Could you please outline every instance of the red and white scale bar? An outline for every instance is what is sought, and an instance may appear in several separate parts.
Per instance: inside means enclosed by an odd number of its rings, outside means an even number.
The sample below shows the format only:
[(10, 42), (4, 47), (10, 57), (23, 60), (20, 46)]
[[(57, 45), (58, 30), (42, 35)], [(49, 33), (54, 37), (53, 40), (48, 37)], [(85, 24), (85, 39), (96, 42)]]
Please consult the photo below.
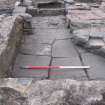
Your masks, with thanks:
[(35, 70), (36, 69), (66, 69), (64, 70), (69, 69), (89, 69), (91, 67), (89, 66), (25, 66), (20, 68), (25, 69), (31, 69)]

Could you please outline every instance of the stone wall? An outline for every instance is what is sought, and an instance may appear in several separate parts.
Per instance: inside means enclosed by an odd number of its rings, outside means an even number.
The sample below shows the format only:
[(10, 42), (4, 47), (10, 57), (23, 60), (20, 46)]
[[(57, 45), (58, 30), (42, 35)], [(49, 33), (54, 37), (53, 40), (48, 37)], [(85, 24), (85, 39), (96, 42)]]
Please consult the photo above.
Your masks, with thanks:
[(14, 56), (15, 58), (16, 50), (16, 49), (19, 43), (21, 37), (23, 33), (23, 18), (19, 16), (6, 16), (8, 17), (3, 17), (5, 18), (1, 19), (0, 28), (1, 26), (0, 31), (0, 77), (4, 77), (8, 75), (7, 73), (10, 67), (11, 70), (10, 66), (13, 62)]

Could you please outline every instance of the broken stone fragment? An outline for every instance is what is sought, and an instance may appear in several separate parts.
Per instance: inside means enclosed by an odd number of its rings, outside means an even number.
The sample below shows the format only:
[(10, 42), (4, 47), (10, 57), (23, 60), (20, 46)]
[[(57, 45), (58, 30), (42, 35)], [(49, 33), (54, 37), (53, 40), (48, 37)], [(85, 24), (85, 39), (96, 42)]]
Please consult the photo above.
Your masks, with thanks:
[(90, 34), (88, 29), (81, 29), (73, 31), (73, 37), (71, 38), (73, 38), (75, 43), (81, 45), (85, 46), (82, 44), (86, 44), (88, 42), (89, 38), (89, 34)]
[(104, 46), (105, 44), (103, 40), (99, 38), (90, 38), (86, 46), (86, 47), (94, 49), (98, 48), (96, 49), (98, 49)]

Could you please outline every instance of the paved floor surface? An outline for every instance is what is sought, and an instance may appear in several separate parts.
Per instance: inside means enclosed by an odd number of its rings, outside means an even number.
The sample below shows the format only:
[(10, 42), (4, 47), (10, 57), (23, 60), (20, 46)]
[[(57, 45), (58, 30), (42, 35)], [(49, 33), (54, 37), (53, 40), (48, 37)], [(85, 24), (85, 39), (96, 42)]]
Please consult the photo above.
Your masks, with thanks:
[[(46, 16), (44, 17), (33, 17), (32, 22), (33, 34), (31, 35), (24, 35), (24, 39), (22, 44), (18, 55), (14, 66), (13, 76), (16, 77), (33, 77), (37, 79), (46, 79), (44, 78), (53, 79), (59, 79), (70, 78), (78, 80), (98, 79), (104, 79), (105, 81), (105, 59), (95, 55), (88, 53), (84, 50), (78, 47), (73, 45), (71, 38), (72, 36), (67, 28), (66, 29), (65, 22), (65, 17), (63, 16), (54, 16), (48, 17), (50, 16)], [(45, 66), (52, 65), (72, 66), (76, 66), (87, 65), (91, 66), (91, 69), (88, 70), (84, 69), (61, 69), (63, 70), (57, 69), (48, 69), (42, 70), (38, 69), (38, 70), (21, 69), (20, 67), (22, 66), (26, 66), (27, 65), (47, 65)]]

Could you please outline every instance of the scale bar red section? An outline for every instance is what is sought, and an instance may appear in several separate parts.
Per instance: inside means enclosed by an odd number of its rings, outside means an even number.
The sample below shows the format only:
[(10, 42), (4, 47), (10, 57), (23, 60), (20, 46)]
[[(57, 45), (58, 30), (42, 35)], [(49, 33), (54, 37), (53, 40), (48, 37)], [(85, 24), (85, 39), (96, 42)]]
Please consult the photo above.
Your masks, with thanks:
[(53, 69), (57, 69), (61, 67), (59, 66), (25, 66), (21, 68), (26, 69), (51, 69), (49, 68)]

